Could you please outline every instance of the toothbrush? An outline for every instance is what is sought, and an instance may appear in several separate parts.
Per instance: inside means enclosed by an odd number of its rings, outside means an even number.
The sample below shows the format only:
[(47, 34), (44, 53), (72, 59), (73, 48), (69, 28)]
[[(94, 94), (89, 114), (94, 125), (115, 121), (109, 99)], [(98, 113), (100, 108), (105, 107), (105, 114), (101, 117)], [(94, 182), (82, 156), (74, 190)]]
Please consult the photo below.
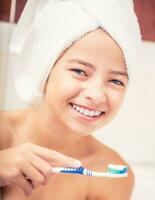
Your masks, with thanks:
[(128, 167), (126, 166), (120, 165), (116, 165), (110, 164), (109, 163), (108, 168), (106, 172), (98, 172), (89, 170), (83, 167), (76, 168), (66, 167), (53, 167), (52, 170), (53, 173), (57, 173), (74, 174), (79, 174), (87, 176), (102, 177), (112, 177), (116, 178), (123, 177), (127, 177), (128, 173)]

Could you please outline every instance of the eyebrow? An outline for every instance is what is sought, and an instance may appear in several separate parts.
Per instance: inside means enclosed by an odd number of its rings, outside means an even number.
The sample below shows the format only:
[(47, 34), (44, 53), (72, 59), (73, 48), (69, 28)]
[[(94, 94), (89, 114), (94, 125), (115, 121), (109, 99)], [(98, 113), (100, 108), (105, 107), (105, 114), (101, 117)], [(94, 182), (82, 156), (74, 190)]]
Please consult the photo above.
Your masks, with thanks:
[(119, 75), (125, 76), (129, 81), (129, 76), (127, 72), (123, 71), (110, 71), (110, 74)]
[[(80, 64), (84, 65), (92, 69), (95, 69), (95, 66), (85, 61), (78, 59), (72, 59), (68, 61), (71, 62), (76, 62)], [(127, 72), (125, 71), (116, 71), (112, 70), (114, 71), (110, 71), (110, 74), (119, 75), (125, 76), (129, 81), (129, 77)]]
[(71, 62), (76, 62), (83, 65), (87, 66), (87, 67), (95, 69), (95, 66), (85, 61), (77, 59), (72, 59), (68, 61)]

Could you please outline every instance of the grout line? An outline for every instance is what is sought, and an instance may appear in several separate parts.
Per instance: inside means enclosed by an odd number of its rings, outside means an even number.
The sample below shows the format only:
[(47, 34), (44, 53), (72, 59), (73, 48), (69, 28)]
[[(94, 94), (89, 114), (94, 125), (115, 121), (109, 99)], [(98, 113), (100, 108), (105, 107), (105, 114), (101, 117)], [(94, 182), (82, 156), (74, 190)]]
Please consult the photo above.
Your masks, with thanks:
[(11, 23), (15, 23), (16, 7), (17, 1), (15, 0), (11, 0), (11, 4), (10, 13), (10, 17), (9, 22)]

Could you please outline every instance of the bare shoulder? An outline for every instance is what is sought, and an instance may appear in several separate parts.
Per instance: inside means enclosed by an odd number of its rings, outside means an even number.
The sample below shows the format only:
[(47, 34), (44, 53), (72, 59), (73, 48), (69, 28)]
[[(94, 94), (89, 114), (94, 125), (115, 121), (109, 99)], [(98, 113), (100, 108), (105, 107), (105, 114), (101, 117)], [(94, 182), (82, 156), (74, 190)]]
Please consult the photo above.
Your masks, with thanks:
[(128, 176), (123, 178), (117, 178), (97, 177), (92, 177), (92, 179), (90, 179), (89, 186), (89, 200), (93, 199), (110, 200), (129, 200), (131, 196), (134, 184), (134, 176), (130, 166), (127, 163), (119, 154), (119, 153), (114, 150), (111, 148), (103, 144), (96, 140), (94, 144), (96, 145), (97, 149), (96, 156), (95, 154), (94, 161), (96, 165), (95, 167), (94, 165), (95, 170), (100, 171), (106, 171), (108, 164), (111, 164), (124, 165), (128, 166)]
[(6, 148), (10, 147), (12, 142), (14, 138), (14, 128), (16, 124), (19, 120), (18, 117), (19, 119), (18, 115), (19, 117), (18, 111), (0, 111), (0, 148), (1, 150)]

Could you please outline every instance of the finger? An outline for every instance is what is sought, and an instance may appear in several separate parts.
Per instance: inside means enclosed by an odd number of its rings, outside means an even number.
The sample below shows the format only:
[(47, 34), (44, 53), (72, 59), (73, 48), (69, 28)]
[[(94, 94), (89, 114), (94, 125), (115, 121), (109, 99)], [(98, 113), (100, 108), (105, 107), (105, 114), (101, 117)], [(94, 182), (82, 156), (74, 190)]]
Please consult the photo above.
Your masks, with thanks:
[(37, 169), (33, 167), (30, 163), (26, 163), (26, 165), (25, 163), (21, 170), (22, 174), (26, 175), (24, 176), (28, 178), (26, 179), (30, 181), (29, 182), (31, 181), (32, 186), (33, 184), (33, 188), (37, 189), (36, 188), (44, 183), (45, 179), (44, 175), (40, 173)]
[(46, 160), (52, 164), (54, 166), (66, 166), (75, 167), (79, 167), (81, 166), (81, 162), (79, 160), (66, 156), (65, 155), (53, 150), (48, 149), (44, 147), (38, 146), (33, 144), (29, 144), (27, 148), (31, 150), (32, 152), (45, 160)]
[(52, 166), (46, 161), (42, 159), (35, 154), (32, 154), (32, 155), (29, 161), (32, 166), (40, 172), (40, 173), (44, 175), (45, 181), (44, 179), (44, 184), (45, 184), (47, 179), (51, 174), (52, 176)]
[(32, 194), (33, 188), (32, 184), (28, 181), (27, 181), (23, 175), (21, 174), (17, 179), (16, 177), (16, 181), (15, 179), (13, 183), (10, 183), (14, 185), (15, 185), (21, 188), (26, 196), (30, 196), (28, 195)]

